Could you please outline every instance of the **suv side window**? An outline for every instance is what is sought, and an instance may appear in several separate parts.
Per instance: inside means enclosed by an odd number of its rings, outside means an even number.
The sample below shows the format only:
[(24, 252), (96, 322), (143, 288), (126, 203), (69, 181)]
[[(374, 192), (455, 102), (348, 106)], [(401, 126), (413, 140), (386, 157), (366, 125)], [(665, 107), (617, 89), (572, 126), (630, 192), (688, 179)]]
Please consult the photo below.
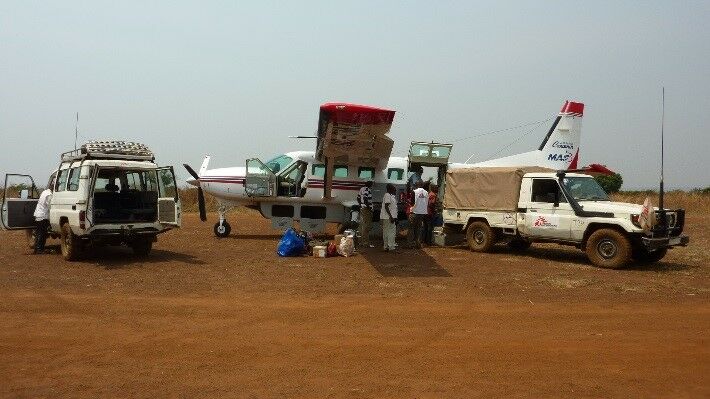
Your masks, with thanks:
[(553, 179), (533, 179), (531, 201), (539, 203), (545, 203), (566, 202), (566, 199), (560, 189), (557, 181)]
[(81, 168), (79, 167), (75, 167), (71, 169), (70, 168), (69, 175), (67, 189), (67, 191), (77, 191), (79, 187), (79, 179), (81, 172)]
[(64, 170), (60, 170), (58, 175), (57, 182), (55, 189), (55, 192), (58, 192), (65, 191), (66, 187), (66, 185), (69, 169), (62, 169)]

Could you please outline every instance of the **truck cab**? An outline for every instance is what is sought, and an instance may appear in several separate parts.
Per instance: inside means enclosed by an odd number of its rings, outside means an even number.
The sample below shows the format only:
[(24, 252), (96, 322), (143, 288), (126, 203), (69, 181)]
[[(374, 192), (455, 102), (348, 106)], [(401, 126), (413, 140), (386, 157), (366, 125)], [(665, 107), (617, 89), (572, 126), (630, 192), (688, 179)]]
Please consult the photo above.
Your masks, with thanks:
[[(174, 172), (172, 166), (158, 167), (153, 154), (145, 145), (117, 141), (105, 142), (89, 142), (79, 149), (63, 153), (60, 157), (60, 164), (54, 173), (49, 217), (51, 234), (60, 237), (62, 253), (67, 260), (77, 260), (88, 246), (113, 245), (125, 244), (131, 247), (137, 255), (145, 256), (149, 253), (159, 234), (181, 225), (181, 207)], [(37, 203), (38, 191), (31, 176), (6, 174), (1, 220), (3, 229), (30, 229), (34, 227), (33, 213)], [(19, 187), (32, 187), (24, 197), (13, 198), (13, 187), (18, 187), (18, 180), (24, 181)]]

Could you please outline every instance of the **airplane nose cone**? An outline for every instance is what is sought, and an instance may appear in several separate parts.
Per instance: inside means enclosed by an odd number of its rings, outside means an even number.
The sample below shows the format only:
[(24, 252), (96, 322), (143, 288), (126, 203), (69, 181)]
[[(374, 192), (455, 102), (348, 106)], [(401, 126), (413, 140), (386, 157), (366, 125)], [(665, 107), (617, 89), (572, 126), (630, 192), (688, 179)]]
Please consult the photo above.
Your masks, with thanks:
[(186, 184), (187, 183), (194, 186), (199, 187), (200, 185), (198, 180), (193, 178), (189, 178), (186, 180)]

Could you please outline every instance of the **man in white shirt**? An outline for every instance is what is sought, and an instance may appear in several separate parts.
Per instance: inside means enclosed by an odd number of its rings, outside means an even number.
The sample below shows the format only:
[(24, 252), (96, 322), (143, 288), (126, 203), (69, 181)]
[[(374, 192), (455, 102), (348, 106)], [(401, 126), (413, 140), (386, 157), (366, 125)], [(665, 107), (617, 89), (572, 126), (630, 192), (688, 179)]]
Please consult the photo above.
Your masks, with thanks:
[(373, 215), (372, 211), (373, 207), (372, 200), (372, 193), (371, 189), (373, 185), (373, 181), (368, 181), (365, 186), (360, 189), (357, 199), (360, 206), (360, 228), (361, 242), (363, 246), (372, 248), (374, 247), (369, 241), (370, 229)]
[(49, 213), (52, 194), (52, 188), (54, 184), (54, 175), (50, 179), (48, 186), (40, 195), (33, 215), (35, 219), (35, 243), (34, 254), (41, 254), (45, 253), (45, 246), (49, 224)]
[(396, 236), (396, 228), (397, 208), (396, 189), (393, 184), (387, 184), (387, 190), (383, 197), (381, 210), (380, 213), (380, 219), (382, 222), (384, 250), (387, 251), (391, 251), (395, 250), (396, 246), (395, 240)]
[(422, 187), (423, 183), (420, 181), (415, 184), (417, 188), (413, 191), (414, 203), (412, 210), (413, 218), (413, 223), (410, 227), (412, 230), (409, 235), (410, 243), (409, 241), (410, 247), (421, 248), (421, 241), (423, 233), (423, 227), (428, 214), (428, 206), (429, 196), (427, 191)]

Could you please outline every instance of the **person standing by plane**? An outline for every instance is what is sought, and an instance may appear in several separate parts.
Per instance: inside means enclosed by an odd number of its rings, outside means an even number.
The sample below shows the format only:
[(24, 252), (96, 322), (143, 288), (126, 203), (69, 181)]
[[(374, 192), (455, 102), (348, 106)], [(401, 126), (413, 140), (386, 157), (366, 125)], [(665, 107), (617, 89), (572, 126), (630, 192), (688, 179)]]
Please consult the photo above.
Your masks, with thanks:
[(425, 221), (428, 216), (428, 204), (429, 196), (427, 191), (423, 188), (423, 184), (420, 180), (416, 185), (417, 188), (413, 191), (414, 203), (412, 210), (413, 216), (413, 223), (410, 227), (413, 233), (409, 235), (410, 241), (410, 246), (414, 248), (421, 248), (421, 243)]
[(374, 245), (370, 244), (369, 237), (373, 215), (372, 211), (373, 207), (372, 200), (372, 191), (373, 181), (368, 181), (360, 190), (357, 199), (358, 203), (360, 206), (360, 233), (363, 246), (374, 248)]
[(396, 249), (396, 244), (395, 240), (396, 236), (396, 218), (398, 213), (397, 208), (396, 189), (393, 184), (387, 184), (386, 192), (382, 200), (382, 207), (380, 213), (380, 218), (382, 221), (384, 251), (392, 251)]
[(54, 184), (54, 174), (50, 178), (47, 188), (41, 193), (39, 198), (33, 215), (35, 219), (35, 239), (34, 254), (41, 254), (45, 253), (45, 246), (49, 224), (49, 213), (52, 194), (52, 188)]

